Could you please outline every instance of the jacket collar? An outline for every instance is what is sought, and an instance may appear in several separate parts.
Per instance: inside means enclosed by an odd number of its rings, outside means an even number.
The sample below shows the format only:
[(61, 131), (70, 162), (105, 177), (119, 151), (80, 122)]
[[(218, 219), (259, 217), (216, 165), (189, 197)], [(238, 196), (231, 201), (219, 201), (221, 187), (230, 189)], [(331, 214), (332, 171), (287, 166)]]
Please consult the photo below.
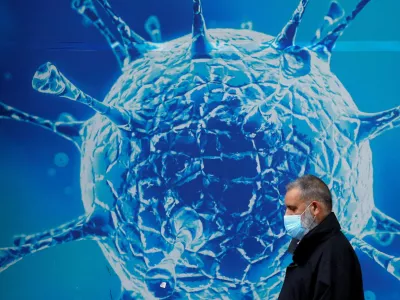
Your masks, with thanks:
[(293, 261), (298, 264), (302, 264), (306, 262), (309, 257), (317, 247), (319, 245), (340, 231), (341, 227), (339, 223), (335, 214), (332, 211), (324, 220), (313, 229), (306, 234), (298, 244), (294, 252), (293, 257)]

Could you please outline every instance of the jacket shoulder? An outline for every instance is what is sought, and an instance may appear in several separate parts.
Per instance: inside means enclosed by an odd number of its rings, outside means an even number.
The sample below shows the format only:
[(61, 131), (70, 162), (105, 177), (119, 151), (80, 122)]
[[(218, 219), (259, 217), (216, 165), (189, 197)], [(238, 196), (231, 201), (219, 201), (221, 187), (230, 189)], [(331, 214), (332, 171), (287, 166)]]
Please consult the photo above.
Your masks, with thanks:
[(348, 263), (354, 260), (358, 260), (355, 251), (350, 242), (343, 233), (340, 231), (333, 235), (322, 245), (321, 250), (321, 254), (331, 261), (335, 261), (339, 263)]

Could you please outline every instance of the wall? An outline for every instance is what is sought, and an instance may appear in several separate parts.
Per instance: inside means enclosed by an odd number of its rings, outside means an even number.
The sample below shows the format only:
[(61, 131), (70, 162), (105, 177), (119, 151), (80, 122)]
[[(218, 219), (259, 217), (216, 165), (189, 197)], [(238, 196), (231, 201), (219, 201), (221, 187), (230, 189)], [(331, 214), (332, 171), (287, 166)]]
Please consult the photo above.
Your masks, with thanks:
[[(79, 120), (87, 120), (93, 116), (92, 110), (84, 105), (50, 95), (40, 94), (32, 88), (32, 77), (41, 64), (50, 61), (84, 92), (100, 100), (104, 99), (120, 74), (118, 64), (104, 39), (93, 27), (84, 25), (81, 16), (71, 9), (69, 1), (60, 2), (43, 0), (26, 3), (22, 1), (7, 1), (1, 5), (0, 32), (2, 36), (0, 80), (0, 101), (32, 114), (55, 121), (62, 112), (68, 112)], [(0, 247), (10, 247), (14, 235), (42, 232), (74, 219), (85, 213), (82, 203), (80, 180), (81, 156), (73, 144), (46, 130), (20, 122), (0, 120), (0, 222), (1, 228)], [(339, 40), (331, 59), (331, 69), (349, 93), (358, 109), (369, 113), (383, 111), (400, 105), (397, 93), (400, 43), (397, 32), (398, 22), (395, 15), (399, 5), (395, 0), (386, 0), (369, 3)], [(28, 256), (0, 274), (1, 293), (3, 299), (117, 299), (120, 292), (120, 278), (112, 269), (95, 241), (86, 240), (62, 244)], [(364, 206), (375, 207), (398, 222), (400, 213), (396, 188), (400, 182), (397, 172), (400, 162), (398, 158), (399, 129), (392, 129), (370, 140), (372, 161), (365, 162), (366, 156), (352, 157), (350, 161), (360, 161), (367, 166), (371, 165), (374, 173), (366, 174), (366, 169), (361, 169), (359, 175), (349, 175), (355, 185), (365, 179), (373, 189), (364, 196), (355, 196), (356, 210)], [(279, 1), (239, 0), (234, 3), (227, 1), (203, 1), (203, 11), (209, 28), (240, 28), (241, 22), (252, 21), (254, 30), (275, 36), (290, 17), (297, 4), (296, 0)], [(156, 15), (160, 21), (163, 41), (169, 41), (191, 32), (192, 1), (178, 0), (171, 2), (153, 0), (139, 3), (135, 1), (110, 1), (114, 8), (137, 33), (149, 39), (143, 25), (150, 15)], [(399, 280), (358, 249), (356, 249), (363, 269), (365, 291), (368, 299), (399, 299)], [(329, 1), (311, 1), (297, 36), (298, 43), (305, 43), (310, 40), (328, 8)], [(394, 224), (393, 235), (373, 235), (364, 239), (372, 248), (399, 258), (399, 227)], [(278, 236), (282, 226), (282, 207), (275, 208), (280, 217), (274, 220), (269, 207), (265, 206), (264, 214), (273, 225)], [(237, 263), (238, 256), (229, 252), (221, 259), (227, 273), (237, 274), (235, 267), (228, 267)], [(344, 212), (340, 220), (349, 228), (357, 222)], [(342, 4), (348, 13), (356, 6), (356, 0)], [(287, 177), (275, 185), (282, 198), (282, 189)], [(343, 167), (340, 179), (347, 177), (343, 172), (355, 170), (356, 166), (349, 169)], [(277, 254), (272, 251), (268, 262), (272, 264)], [(231, 298), (239, 297), (234, 288), (230, 293)], [(314, 145), (313, 136), (309, 135), (307, 143)], [(282, 265), (276, 269), (283, 271), (286, 260), (282, 260)], [(334, 160), (332, 152), (327, 152), (330, 160)], [(273, 298), (276, 290), (272, 290), (268, 297)], [(284, 249), (283, 243), (274, 250)], [(347, 154), (339, 151), (341, 159)], [(272, 288), (267, 281), (265, 289)], [(226, 213), (221, 218), (231, 218)], [(227, 172), (222, 177), (231, 175)]]

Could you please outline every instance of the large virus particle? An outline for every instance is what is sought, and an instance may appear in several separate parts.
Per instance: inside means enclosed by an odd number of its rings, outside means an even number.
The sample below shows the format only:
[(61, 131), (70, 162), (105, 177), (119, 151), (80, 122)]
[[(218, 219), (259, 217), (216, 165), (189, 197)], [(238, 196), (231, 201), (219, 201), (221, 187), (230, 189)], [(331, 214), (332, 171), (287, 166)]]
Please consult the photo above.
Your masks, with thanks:
[(0, 249), (0, 271), (4, 270), (28, 254), (71, 241), (90, 239), (97, 241), (110, 265), (121, 280), (122, 288), (121, 299), (275, 299), (279, 293), (289, 255), (286, 250), (290, 240), (283, 228), (285, 184), (307, 172), (319, 176), (330, 186), (334, 197), (334, 211), (353, 245), (400, 280), (400, 258), (379, 251), (365, 241), (365, 237), (372, 236), (385, 240), (400, 232), (400, 223), (381, 212), (374, 205), (372, 188), (373, 174), (370, 140), (382, 133), (400, 125), (400, 107), (377, 113), (364, 113), (359, 111), (348, 92), (330, 69), (330, 57), (336, 41), (369, 0), (361, 0), (348, 17), (337, 2), (332, 3), (322, 25), (309, 45), (300, 47), (294, 43), (295, 35), (309, 1), (302, 0), (286, 25), (276, 37), (246, 29), (207, 29), (202, 12), (200, 0), (193, 0), (194, 14), (192, 34), (167, 42), (161, 42), (158, 21), (150, 20), (146, 29), (155, 34), (152, 42), (146, 41), (128, 27), (106, 0), (97, 0), (97, 5), (105, 10), (120, 34), (121, 43), (99, 16), (92, 0), (73, 0), (72, 7), (104, 35), (120, 64), (122, 73), (103, 101), (99, 101), (81, 91), (50, 63), (40, 66), (34, 76), (32, 84), (37, 91), (59, 96), (88, 105), (97, 112), (93, 117), (84, 122), (66, 120), (54, 122), (27, 114), (4, 104), (0, 105), (0, 118), (27, 122), (44, 127), (74, 142), (81, 152), (81, 189), (85, 215), (59, 227), (42, 233), (15, 237), (14, 247)]

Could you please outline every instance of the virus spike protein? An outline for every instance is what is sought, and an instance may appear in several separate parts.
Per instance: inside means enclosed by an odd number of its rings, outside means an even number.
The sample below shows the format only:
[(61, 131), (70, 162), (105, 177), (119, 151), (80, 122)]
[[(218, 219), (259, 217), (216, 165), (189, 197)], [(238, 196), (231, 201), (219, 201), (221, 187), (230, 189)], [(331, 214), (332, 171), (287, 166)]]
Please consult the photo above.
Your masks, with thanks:
[(388, 129), (396, 128), (400, 126), (400, 106), (381, 112), (375, 113), (363, 113), (357, 116), (357, 118), (360, 122), (360, 127), (358, 133), (358, 140), (361, 141), (366, 139), (370, 140), (378, 136), (384, 132)]
[(65, 122), (61, 121), (59, 122), (55, 122), (36, 116), (23, 112), (5, 104), (0, 102), (0, 119), (6, 119), (13, 120), (30, 123), (52, 131), (53, 132), (75, 143), (75, 145), (80, 149), (81, 142), (81, 138), (80, 131), (83, 125), (83, 122)]
[(54, 65), (48, 62), (39, 67), (34, 76), (32, 83), (33, 88), (39, 92), (56, 95), (75, 101), (82, 103), (90, 107), (97, 112), (103, 115), (116, 125), (121, 129), (129, 131), (134, 130), (134, 123), (140, 127), (139, 123), (134, 121), (132, 116), (125, 109), (104, 104), (81, 91), (75, 86), (60, 72), (57, 69)]
[(348, 233), (346, 233), (347, 236), (354, 248), (358, 249), (381, 266), (389, 273), (399, 280), (400, 280), (400, 258), (392, 255), (388, 255), (376, 249), (364, 241)]
[(124, 48), (118, 41), (116, 38), (107, 27), (103, 21), (99, 16), (93, 4), (92, 0), (72, 0), (72, 8), (76, 11), (97, 28), (104, 37), (111, 48), (114, 54), (121, 69), (131, 61), (129, 55)]
[(145, 29), (146, 31), (150, 36), (153, 42), (157, 43), (161, 43), (162, 41), (161, 28), (159, 20), (156, 16), (153, 15), (149, 17), (145, 23)]
[(328, 12), (324, 18), (323, 22), (319, 29), (317, 29), (317, 30), (314, 37), (311, 42), (311, 44), (315, 44), (320, 40), (322, 36), (326, 31), (329, 27), (334, 25), (340, 20), (341, 20), (344, 15), (344, 11), (340, 4), (336, 1), (332, 1), (329, 7), (329, 8)]
[(204, 58), (210, 58), (211, 44), (207, 32), (203, 14), (202, 11), (201, 0), (193, 0), (193, 14), (194, 12), (193, 18), (192, 41), (192, 47), (191, 45), (192, 57), (193, 59)]
[(339, 37), (343, 34), (345, 30), (363, 9), (371, 0), (360, 0), (355, 8), (350, 15), (346, 17), (344, 22), (341, 23), (326, 35), (323, 39), (312, 46), (311, 48), (317, 51), (317, 52), (321, 52), (329, 58), (332, 51)]
[(88, 239), (99, 239), (108, 236), (112, 229), (110, 219), (107, 214), (95, 211), (91, 214), (82, 216), (74, 221), (65, 224), (57, 228), (38, 234), (24, 236), (20, 236), (14, 241), (15, 247), (5, 248), (0, 248), (0, 273), (27, 255), (58, 245), (73, 241)]
[(129, 55), (129, 62), (134, 60), (145, 53), (152, 48), (150, 44), (143, 38), (133, 31), (113, 10), (111, 6), (107, 0), (97, 0), (98, 3), (103, 7), (106, 12), (110, 17), (112, 21), (117, 27), (118, 32), (119, 32), (126, 50)]
[(299, 26), (306, 8), (309, 1), (310, 0), (300, 0), (299, 4), (288, 23), (286, 24), (282, 30), (278, 35), (276, 38), (275, 42), (275, 46), (279, 49), (285, 49), (292, 46)]

